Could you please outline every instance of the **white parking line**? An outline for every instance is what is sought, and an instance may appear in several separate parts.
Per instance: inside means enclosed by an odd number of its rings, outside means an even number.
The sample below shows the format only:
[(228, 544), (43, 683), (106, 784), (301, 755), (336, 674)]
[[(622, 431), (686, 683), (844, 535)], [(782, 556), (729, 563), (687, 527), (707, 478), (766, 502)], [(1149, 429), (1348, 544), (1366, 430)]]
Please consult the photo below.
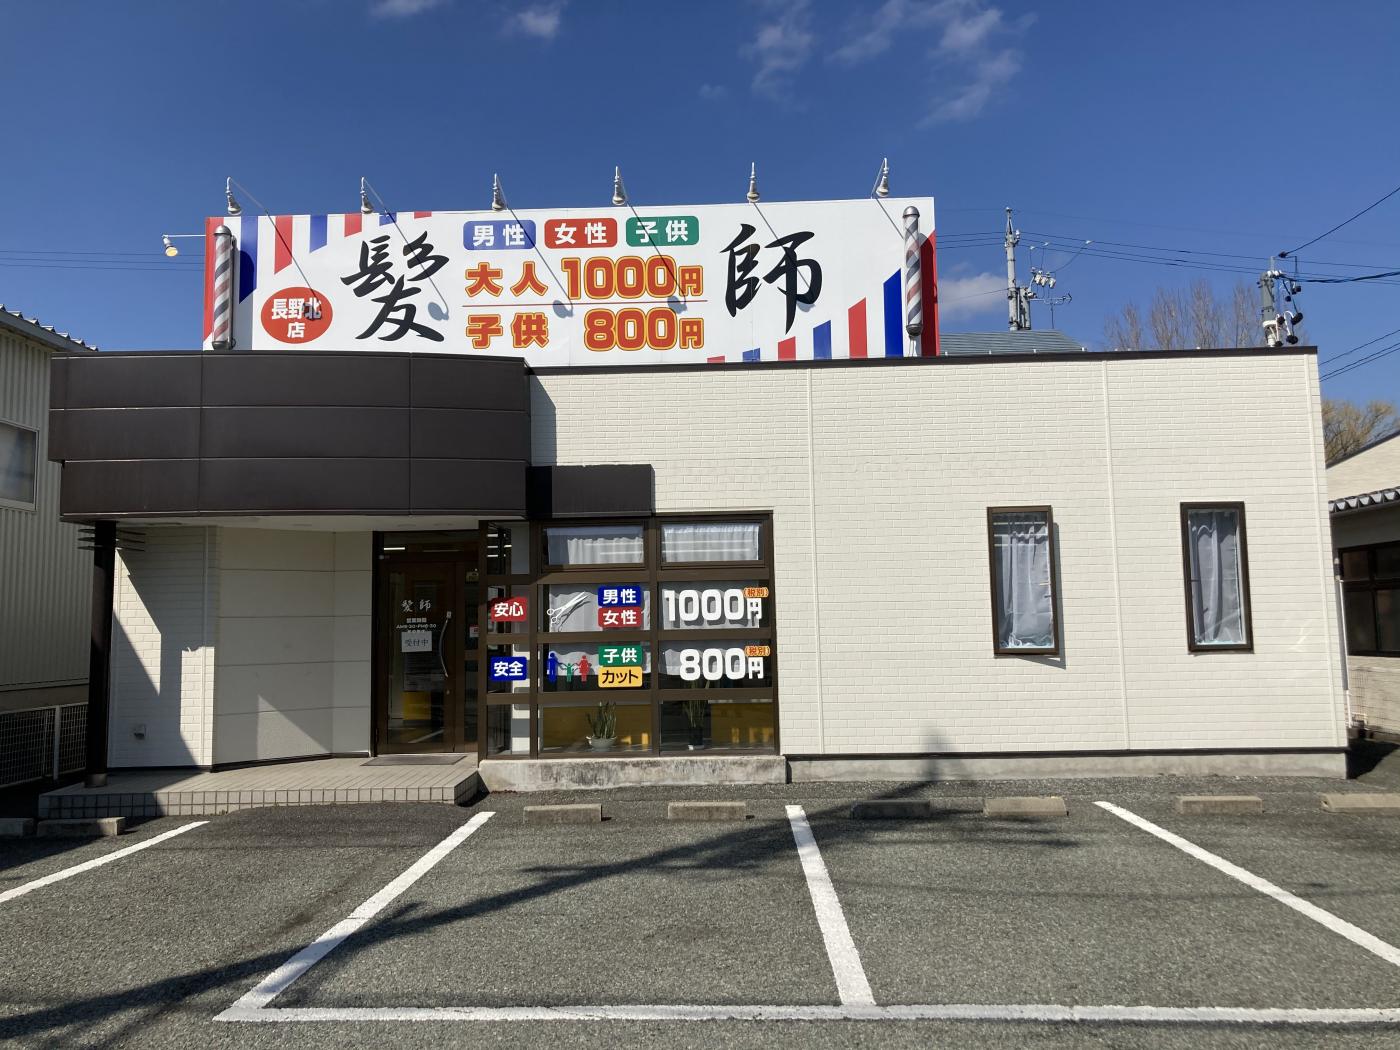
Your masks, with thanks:
[(305, 1022), (500, 1022), (545, 1021), (599, 1022), (634, 1021), (659, 1022), (719, 1021), (932, 1021), (1088, 1023), (1181, 1023), (1255, 1025), (1370, 1025), (1400, 1022), (1400, 1008), (1283, 1008), (1020, 1005), (976, 1004), (932, 1004), (928, 1005), (845, 1005), (841, 1006), (795, 1005), (654, 1005), (535, 1007), (377, 1007), (244, 1009), (235, 1005), (216, 1017), (218, 1021), (274, 1023)]
[(0, 893), (0, 904), (27, 894), (37, 889), (72, 877), (92, 869), (108, 864), (206, 824), (209, 821), (194, 821), (92, 860), (81, 863)]
[(354, 910), (349, 917), (336, 924), (274, 971), (216, 1019), (226, 1020), (250, 1018), (227, 1016), (236, 1013), (246, 1013), (260, 1011), (315, 964), (335, 949), (423, 876), (495, 814), (491, 812), (479, 812), (435, 846), (402, 873)]
[(1149, 821), (1125, 809), (1104, 801), (1098, 801), (1096, 805), (1166, 842), (1191, 856), (1304, 915), (1393, 965), (1400, 966), (1400, 949), (1321, 908)]
[(809, 891), (843, 1006), (874, 1005), (873, 995), (859, 955), (850, 933), (838, 898), (810, 827), (803, 806), (789, 805), (786, 810)]

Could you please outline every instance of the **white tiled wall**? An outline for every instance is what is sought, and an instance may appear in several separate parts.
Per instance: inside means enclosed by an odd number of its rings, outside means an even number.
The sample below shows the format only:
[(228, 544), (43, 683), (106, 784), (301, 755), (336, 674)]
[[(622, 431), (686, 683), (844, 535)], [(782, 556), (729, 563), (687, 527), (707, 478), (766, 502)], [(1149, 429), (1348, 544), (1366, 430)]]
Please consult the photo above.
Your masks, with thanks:
[(218, 530), (192, 527), (145, 529), (144, 549), (119, 551), (114, 589), (114, 614), (108, 758), (112, 767), (207, 766), (212, 762), (213, 744), (215, 618), (218, 606)]
[(226, 528), (219, 530), (219, 644), (216, 656), (215, 762), (226, 763), (366, 750), (370, 747), (371, 534)]
[[(536, 377), (532, 410), (536, 464), (653, 463), (658, 511), (773, 510), (782, 746), (788, 754), (870, 754), (1147, 749), (1336, 747), (1344, 736), (1314, 358), (1262, 355), (1255, 357), (1091, 357), (1022, 363), (991, 360), (937, 366), (560, 374)], [(992, 652), (985, 508), (1017, 504), (1050, 504), (1057, 526), (1064, 650), (1058, 658), (996, 657)], [(1255, 630), (1254, 653), (1192, 653), (1187, 650), (1179, 516), (1181, 501), (1245, 501)]]

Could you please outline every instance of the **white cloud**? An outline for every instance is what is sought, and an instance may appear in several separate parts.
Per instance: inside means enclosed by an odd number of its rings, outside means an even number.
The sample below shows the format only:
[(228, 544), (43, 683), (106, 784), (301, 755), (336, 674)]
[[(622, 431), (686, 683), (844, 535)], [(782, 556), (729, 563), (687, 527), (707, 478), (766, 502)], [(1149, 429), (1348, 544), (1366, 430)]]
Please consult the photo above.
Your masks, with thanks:
[(557, 36), (561, 28), (562, 16), (567, 0), (541, 0), (541, 2), (530, 3), (507, 16), (506, 27), (507, 32), (548, 40)]
[(764, 6), (773, 18), (760, 26), (753, 42), (744, 49), (745, 54), (755, 58), (758, 65), (752, 83), (755, 92), (779, 101), (790, 101), (793, 78), (811, 56), (816, 42), (816, 36), (811, 26), (810, 0), (769, 0)]
[[(938, 305), (940, 322), (991, 312), (1005, 307), (1006, 279), (1004, 275), (985, 272), (963, 277), (941, 276), (938, 283)], [(999, 292), (1003, 299), (995, 298)]]
[(847, 21), (845, 42), (831, 56), (839, 63), (851, 66), (870, 61), (892, 50), (905, 54), (920, 50), (929, 57), (928, 66), (935, 80), (935, 90), (922, 120), (923, 124), (973, 119), (1021, 69), (1021, 53), (1005, 44), (1023, 33), (1032, 20), (1024, 17), (1008, 23), (1000, 6), (989, 6), (985, 0), (886, 0), (873, 11)]
[(376, 0), (370, 6), (370, 13), (373, 17), (382, 18), (403, 18), (410, 17), (435, 8), (443, 6), (448, 0)]
[(1021, 54), (1013, 49), (1007, 49), (975, 62), (967, 80), (959, 89), (936, 102), (923, 123), (936, 123), (971, 119), (979, 114), (996, 91), (1010, 82), (1021, 69)]
[(728, 89), (722, 84), (702, 83), (698, 89), (699, 98), (709, 101), (714, 101), (722, 99), (726, 97), (728, 93)]

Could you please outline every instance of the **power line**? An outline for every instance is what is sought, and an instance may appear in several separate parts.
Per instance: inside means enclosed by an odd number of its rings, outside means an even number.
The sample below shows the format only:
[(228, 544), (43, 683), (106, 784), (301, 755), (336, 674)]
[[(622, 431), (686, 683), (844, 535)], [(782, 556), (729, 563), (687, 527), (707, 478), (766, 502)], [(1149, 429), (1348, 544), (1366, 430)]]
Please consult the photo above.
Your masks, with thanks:
[(1388, 356), (1400, 350), (1400, 341), (1358, 360), (1328, 372), (1320, 376), (1320, 381), (1331, 379), (1357, 369), (1365, 365)]
[(1279, 253), (1279, 258), (1285, 258), (1325, 238), (1376, 207), (1396, 194), (1400, 192), (1400, 186), (1397, 186), (1375, 202), (1320, 235), (1289, 251), (1283, 251)]
[(1400, 329), (1396, 329), (1376, 337), (1346, 351), (1333, 356), (1328, 359), (1328, 363), (1331, 364), (1377, 342), (1394, 335), (1400, 334)]

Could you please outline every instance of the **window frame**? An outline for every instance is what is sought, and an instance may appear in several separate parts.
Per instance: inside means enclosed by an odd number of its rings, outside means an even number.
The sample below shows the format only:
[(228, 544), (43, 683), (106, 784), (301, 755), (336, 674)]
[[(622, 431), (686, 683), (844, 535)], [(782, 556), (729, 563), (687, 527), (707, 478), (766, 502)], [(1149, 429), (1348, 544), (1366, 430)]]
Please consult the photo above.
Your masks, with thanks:
[(19, 431), (30, 434), (33, 438), (32, 461), (32, 488), (30, 501), (12, 500), (0, 494), (0, 509), (8, 509), (33, 512), (37, 510), (40, 480), (40, 432), (38, 428), (28, 426), (0, 416), (0, 426), (7, 426)]
[[(1344, 623), (1344, 642), (1347, 655), (1384, 658), (1400, 658), (1400, 648), (1389, 650), (1379, 648), (1367, 649), (1353, 648), (1351, 643), (1350, 618), (1345, 615), (1346, 596), (1353, 593), (1364, 593), (1370, 596), (1372, 624), (1377, 645), (1380, 639), (1379, 619), (1376, 608), (1376, 593), (1381, 590), (1400, 590), (1400, 576), (1378, 576), (1376, 551), (1389, 548), (1400, 548), (1400, 540), (1382, 543), (1358, 544), (1336, 550), (1338, 578), (1341, 585)], [(1366, 579), (1347, 581), (1342, 573), (1345, 555), (1364, 552), (1367, 558), (1367, 574)]]
[[(1052, 507), (1047, 505), (988, 506), (986, 516), (993, 654), (997, 656), (1060, 656), (1062, 649), (1061, 620), (1058, 582), (1059, 576), (1058, 547)], [(994, 520), (997, 515), (1043, 513), (1046, 519), (1049, 554), (1050, 593), (1053, 639), (1050, 647), (1005, 647), (1000, 644), (1001, 624), (997, 589), (998, 576), (994, 528)]]
[[(708, 747), (702, 755), (781, 755), (776, 599), (771, 598), (775, 584), (773, 512), (736, 510), (687, 512), (618, 517), (587, 516), (516, 521), (492, 519), (480, 522), (480, 583), (478, 681), (480, 756), (503, 761), (544, 757), (585, 760), (596, 757), (661, 756), (679, 753), (662, 747), (661, 730), (663, 704), (695, 698), (701, 690), (660, 686), (663, 644), (702, 639), (711, 646), (729, 640), (757, 641), (771, 646), (770, 686), (737, 686), (714, 691), (724, 700), (766, 702), (772, 706), (773, 748)], [(652, 653), (652, 672), (647, 686), (628, 693), (650, 705), (652, 716), (652, 746), (644, 751), (540, 753), (541, 708), (598, 703), (598, 692), (561, 693), (543, 690), (544, 663), (539, 654), (553, 645), (595, 645), (610, 638), (619, 642), (640, 641)], [(680, 582), (732, 581), (737, 573), (771, 588), (765, 627), (662, 629), (661, 585)], [(615, 583), (640, 583), (648, 590), (651, 602), (650, 627), (621, 631), (548, 632), (539, 620), (549, 585), (598, 586)], [(663, 563), (660, 556), (662, 524), (756, 522), (760, 525), (760, 560), (752, 562)], [(549, 563), (545, 529), (607, 524), (643, 527), (643, 562), (562, 566)], [(527, 691), (490, 693), (485, 649), (493, 642), (508, 638), (528, 650), (532, 663)], [(529, 565), (525, 572), (489, 573), (486, 554), (489, 529), (497, 525), (526, 525), (529, 530)], [(529, 752), (487, 754), (489, 707), (529, 705)], [(526, 589), (531, 600), (527, 631), (495, 635), (490, 633), (486, 595), (497, 586)]]
[[(1250, 582), (1246, 511), (1244, 501), (1206, 501), (1202, 502), (1181, 502), (1180, 507), (1180, 528), (1186, 633), (1188, 651), (1193, 653), (1240, 652), (1252, 653), (1254, 649), (1254, 626)], [(1192, 512), (1231, 510), (1238, 515), (1238, 545), (1240, 568), (1240, 596), (1245, 638), (1239, 643), (1215, 644), (1198, 642), (1193, 603), (1189, 523), (1189, 517)]]

